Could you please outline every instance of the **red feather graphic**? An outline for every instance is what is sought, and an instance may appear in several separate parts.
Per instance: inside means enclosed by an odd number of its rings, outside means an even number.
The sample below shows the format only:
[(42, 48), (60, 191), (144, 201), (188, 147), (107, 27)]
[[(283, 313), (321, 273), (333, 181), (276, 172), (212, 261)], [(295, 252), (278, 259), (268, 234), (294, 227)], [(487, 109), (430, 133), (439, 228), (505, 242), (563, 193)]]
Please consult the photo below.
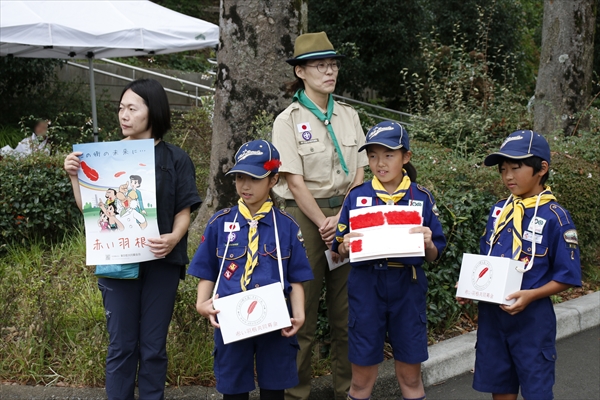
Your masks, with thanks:
[(480, 272), (478, 279), (478, 280), (485, 275), (485, 274), (489, 269), (490, 268), (486, 267)]
[(81, 161), (81, 166), (84, 173), (91, 181), (97, 181), (99, 177), (99, 176), (98, 172), (94, 169), (88, 166), (86, 162), (85, 161)]
[(250, 305), (248, 308), (247, 313), (247, 319), (248, 319), (250, 314), (252, 313), (255, 308), (257, 304), (257, 300), (254, 300)]

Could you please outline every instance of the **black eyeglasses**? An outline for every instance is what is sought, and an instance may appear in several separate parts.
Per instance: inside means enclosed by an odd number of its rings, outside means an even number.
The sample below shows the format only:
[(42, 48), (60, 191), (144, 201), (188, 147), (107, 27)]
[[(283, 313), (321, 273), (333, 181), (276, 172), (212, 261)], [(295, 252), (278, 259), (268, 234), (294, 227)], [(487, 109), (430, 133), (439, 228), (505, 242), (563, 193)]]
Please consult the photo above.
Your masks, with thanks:
[(331, 71), (336, 72), (340, 69), (341, 65), (340, 61), (339, 60), (335, 60), (335, 61), (331, 63), (321, 62), (318, 63), (313, 65), (305, 64), (305, 66), (310, 67), (315, 67), (321, 73), (325, 73), (327, 72), (329, 67), (333, 70)]

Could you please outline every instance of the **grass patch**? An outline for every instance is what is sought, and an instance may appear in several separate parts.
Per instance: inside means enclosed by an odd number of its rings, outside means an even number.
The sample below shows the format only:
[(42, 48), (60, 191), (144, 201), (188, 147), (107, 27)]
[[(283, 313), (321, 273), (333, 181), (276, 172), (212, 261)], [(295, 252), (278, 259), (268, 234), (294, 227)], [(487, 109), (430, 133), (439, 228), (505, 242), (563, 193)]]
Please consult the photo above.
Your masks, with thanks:
[[(101, 296), (91, 267), (85, 266), (85, 246), (83, 232), (75, 231), (66, 236), (60, 243), (49, 245), (40, 241), (31, 243), (26, 247), (16, 244), (5, 244), (5, 252), (0, 261), (0, 336), (0, 380), (22, 383), (51, 385), (60, 381), (69, 385), (104, 386), (104, 370), (108, 339)], [(167, 342), (169, 355), (168, 385), (209, 384), (213, 382), (212, 363), (212, 329), (195, 311), (196, 282), (191, 279), (187, 279), (181, 283)]]

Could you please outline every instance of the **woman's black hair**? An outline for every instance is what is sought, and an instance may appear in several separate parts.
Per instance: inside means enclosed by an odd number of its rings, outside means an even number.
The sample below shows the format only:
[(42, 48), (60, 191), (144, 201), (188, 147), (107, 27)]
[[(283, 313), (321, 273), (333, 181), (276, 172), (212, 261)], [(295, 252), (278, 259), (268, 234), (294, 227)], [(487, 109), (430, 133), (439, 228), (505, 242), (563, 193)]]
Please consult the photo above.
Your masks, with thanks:
[[(293, 66), (293, 71), (295, 79), (292, 81), (288, 82), (285, 84), (287, 93), (293, 96), (297, 91), (301, 89), (305, 89), (304, 81), (296, 75), (295, 68), (296, 70), (296, 66)], [(298, 64), (296, 65), (298, 66), (302, 66), (306, 64), (306, 61), (304, 61)]]
[(170, 119), (171, 115), (168, 99), (165, 91), (162, 85), (157, 81), (153, 79), (139, 79), (130, 83), (124, 88), (119, 101), (121, 101), (126, 91), (130, 89), (136, 94), (142, 98), (148, 108), (148, 126), (151, 130), (153, 139), (162, 139), (171, 127), (171, 123)]
[[(501, 168), (504, 162), (507, 162), (517, 164), (520, 168), (523, 164), (533, 169), (533, 175), (541, 171), (542, 167), (542, 163), (543, 159), (537, 156), (533, 156), (523, 159), (513, 159), (506, 157), (502, 157), (498, 165), (498, 169), (501, 173)], [(541, 177), (540, 181), (540, 185), (544, 186), (546, 182), (549, 177), (549, 168), (548, 171)]]

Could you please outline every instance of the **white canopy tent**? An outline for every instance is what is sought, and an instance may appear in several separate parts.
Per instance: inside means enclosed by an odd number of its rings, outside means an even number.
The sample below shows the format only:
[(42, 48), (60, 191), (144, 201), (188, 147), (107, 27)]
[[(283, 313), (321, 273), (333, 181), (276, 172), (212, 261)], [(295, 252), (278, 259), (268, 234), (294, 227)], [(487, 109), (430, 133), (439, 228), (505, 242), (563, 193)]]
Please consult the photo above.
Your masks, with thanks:
[(3, 0), (0, 3), (0, 56), (28, 57), (33, 58), (88, 59), (90, 67), (90, 82), (94, 136), (97, 141), (97, 122), (93, 62), (93, 58), (126, 57), (144, 55), (165, 54), (217, 46), (219, 39), (219, 29), (217, 25), (170, 10), (146, 0), (64, 0), (60, 1), (48, 0), (41, 1)]

